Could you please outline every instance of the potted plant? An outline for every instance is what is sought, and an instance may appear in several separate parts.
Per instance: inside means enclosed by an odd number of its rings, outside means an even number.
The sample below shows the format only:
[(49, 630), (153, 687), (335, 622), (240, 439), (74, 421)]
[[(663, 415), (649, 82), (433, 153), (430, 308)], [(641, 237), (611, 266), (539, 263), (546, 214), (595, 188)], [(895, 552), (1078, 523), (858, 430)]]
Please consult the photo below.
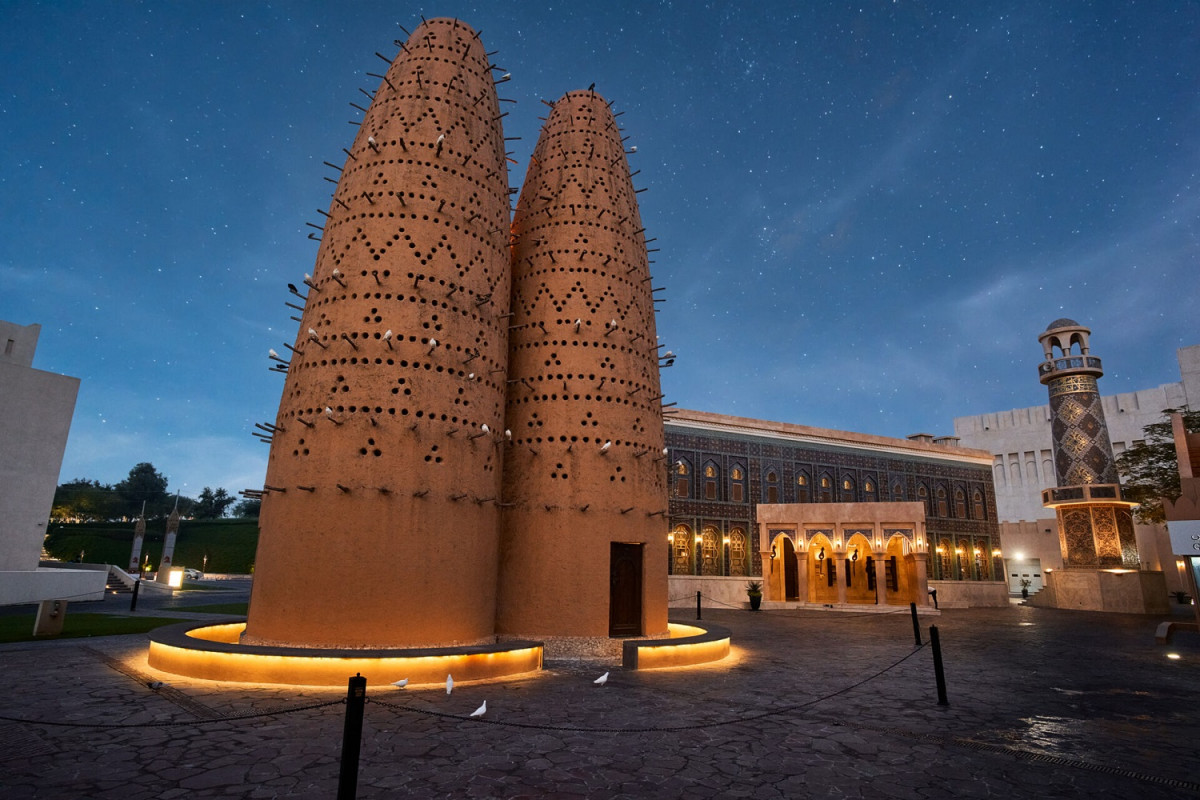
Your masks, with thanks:
[(1023, 599), (1027, 599), (1029, 596), (1029, 587), (1032, 582), (1030, 579), (1021, 579), (1020, 583), (1021, 587), (1021, 594)]
[(1175, 591), (1171, 593), (1175, 598), (1179, 604), (1189, 604), (1191, 599), (1189, 595), (1184, 591)]
[(748, 598), (750, 603), (751, 610), (759, 610), (762, 598), (762, 586), (761, 582), (756, 581), (752, 581), (747, 583), (746, 589)]

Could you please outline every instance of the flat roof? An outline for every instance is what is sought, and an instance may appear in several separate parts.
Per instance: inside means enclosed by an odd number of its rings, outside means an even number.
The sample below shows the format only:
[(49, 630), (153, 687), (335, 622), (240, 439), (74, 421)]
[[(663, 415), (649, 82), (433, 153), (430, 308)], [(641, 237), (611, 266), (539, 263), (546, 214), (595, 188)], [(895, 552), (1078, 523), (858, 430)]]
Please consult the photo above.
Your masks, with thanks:
[(920, 458), (963, 463), (991, 468), (994, 454), (986, 450), (921, 442), (854, 432), (848, 432), (781, 422), (767, 421), (721, 414), (677, 408), (674, 413), (664, 414), (664, 425), (669, 428), (708, 432), (755, 436), (824, 448), (859, 450), (877, 454), (888, 454), (905, 458)]

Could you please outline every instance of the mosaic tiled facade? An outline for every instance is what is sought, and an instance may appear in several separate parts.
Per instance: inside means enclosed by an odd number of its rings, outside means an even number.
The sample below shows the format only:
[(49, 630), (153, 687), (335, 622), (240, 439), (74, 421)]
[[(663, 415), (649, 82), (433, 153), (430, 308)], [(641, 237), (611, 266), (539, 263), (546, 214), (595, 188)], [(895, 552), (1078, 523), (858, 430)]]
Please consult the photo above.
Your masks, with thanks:
[(1092, 568), (1113, 567), (1137, 568), (1139, 561), (1129, 504), (1121, 500), (1119, 478), (1097, 382), (1102, 373), (1101, 359), (1090, 354), (1089, 329), (1070, 319), (1057, 319), (1039, 336), (1045, 359), (1039, 367), (1039, 379), (1048, 388), (1054, 461), (1057, 487), (1044, 493), (1048, 505), (1056, 510), (1064, 567)]
[(1048, 384), (1055, 466), (1058, 485), (1063, 486), (1094, 483), (1113, 484), (1119, 481), (1096, 380), (1089, 376), (1074, 375), (1053, 380)]
[(941, 551), (941, 558), (930, 557), (930, 578), (944, 580), (997, 580), (1002, 573), (991, 466), (955, 457), (954, 448), (829, 431), (808, 438), (794, 433), (802, 428), (748, 420), (755, 428), (710, 424), (720, 416), (682, 410), (668, 417), (665, 426), (668, 460), (671, 572), (677, 575), (762, 575), (756, 513), (757, 504), (916, 501), (925, 505), (927, 535), (932, 549)]

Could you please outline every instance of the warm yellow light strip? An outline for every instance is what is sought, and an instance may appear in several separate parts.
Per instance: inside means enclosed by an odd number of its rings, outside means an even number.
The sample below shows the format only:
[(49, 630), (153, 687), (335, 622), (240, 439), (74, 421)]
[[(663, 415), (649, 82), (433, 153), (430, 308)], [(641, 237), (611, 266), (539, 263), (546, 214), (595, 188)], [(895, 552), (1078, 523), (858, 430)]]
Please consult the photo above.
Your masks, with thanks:
[(638, 670), (688, 666), (722, 660), (730, 653), (730, 639), (726, 637), (717, 640), (687, 644), (646, 645), (638, 648), (637, 665)]
[[(384, 657), (263, 655), (255, 653), (223, 652), (184, 648), (151, 641), (147, 663), (156, 669), (182, 676), (219, 681), (300, 685), (343, 686), (351, 675), (361, 674), (372, 684), (388, 683), (406, 678), (413, 684), (445, 682), (447, 674), (464, 681), (503, 677), (541, 669), (543, 655), (541, 647), (485, 653)], [(195, 629), (187, 634), (193, 638), (235, 645), (245, 622)]]
[(684, 638), (699, 635), (706, 633), (705, 629), (693, 626), (677, 623), (668, 623), (669, 637), (672, 639)]

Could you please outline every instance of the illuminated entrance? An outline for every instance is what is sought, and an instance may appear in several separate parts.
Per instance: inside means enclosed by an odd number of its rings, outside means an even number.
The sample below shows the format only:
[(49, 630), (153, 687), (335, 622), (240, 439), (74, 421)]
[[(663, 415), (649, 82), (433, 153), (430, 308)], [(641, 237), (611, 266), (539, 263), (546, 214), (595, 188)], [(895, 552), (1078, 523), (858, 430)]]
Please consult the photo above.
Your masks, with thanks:
[(768, 602), (788, 602), (829, 606), (883, 606), (932, 605), (928, 597), (927, 559), (928, 553), (923, 504), (917, 502), (880, 503), (761, 504), (757, 508), (760, 540), (769, 544), (760, 555), (763, 563), (764, 600)]

